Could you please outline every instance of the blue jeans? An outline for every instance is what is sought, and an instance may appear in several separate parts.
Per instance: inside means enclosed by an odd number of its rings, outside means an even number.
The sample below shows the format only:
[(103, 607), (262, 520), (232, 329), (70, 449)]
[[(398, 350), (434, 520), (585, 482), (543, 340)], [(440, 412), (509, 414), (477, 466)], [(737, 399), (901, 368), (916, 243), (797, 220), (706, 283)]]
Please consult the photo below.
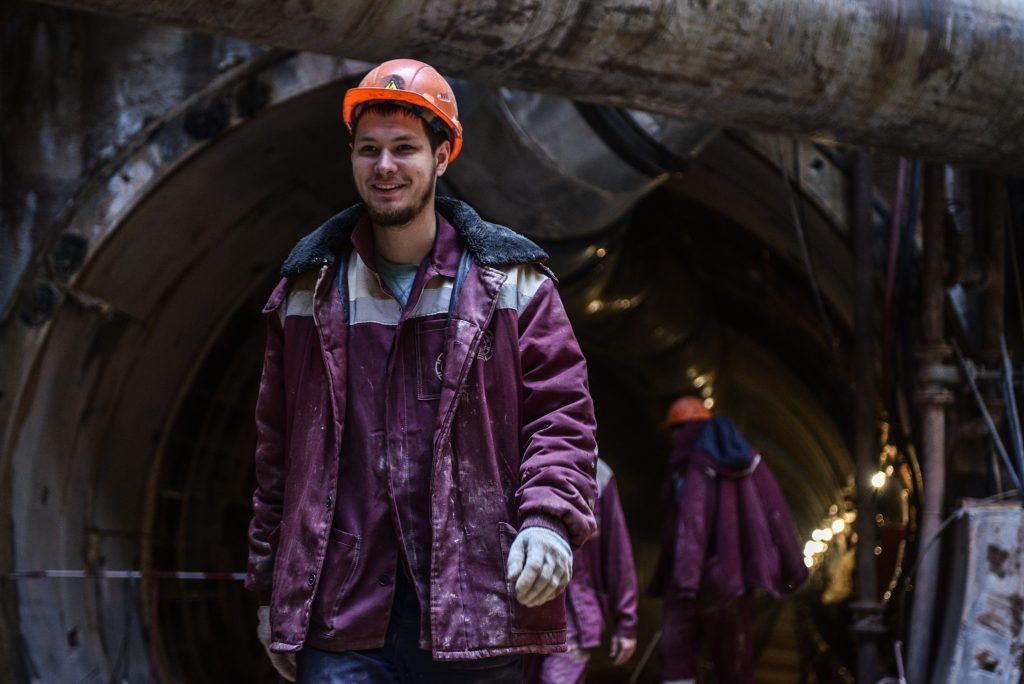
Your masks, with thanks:
[(479, 682), (492, 682), (498, 684), (521, 684), (523, 680), (523, 658), (517, 655), (504, 656), (464, 661), (434, 661), (430, 652), (419, 648), (420, 613), (418, 603), (410, 582), (402, 572), (398, 572), (396, 593), (384, 646), (378, 649), (336, 653), (306, 647), (297, 653), (297, 684), (475, 684)]

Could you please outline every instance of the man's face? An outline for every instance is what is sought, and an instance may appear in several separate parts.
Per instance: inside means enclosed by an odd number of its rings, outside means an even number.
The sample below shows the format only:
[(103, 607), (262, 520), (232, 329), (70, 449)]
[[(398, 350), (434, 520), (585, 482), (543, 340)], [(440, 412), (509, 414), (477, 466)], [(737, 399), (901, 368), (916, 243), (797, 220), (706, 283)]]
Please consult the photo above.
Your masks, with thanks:
[(447, 166), (450, 146), (446, 141), (432, 152), (424, 123), (416, 116), (399, 114), (385, 115), (370, 111), (358, 120), (352, 152), (353, 173), (357, 191), (367, 207), (371, 221), (378, 227), (402, 226), (409, 223), (427, 208), (433, 198), (437, 177), (443, 174)]

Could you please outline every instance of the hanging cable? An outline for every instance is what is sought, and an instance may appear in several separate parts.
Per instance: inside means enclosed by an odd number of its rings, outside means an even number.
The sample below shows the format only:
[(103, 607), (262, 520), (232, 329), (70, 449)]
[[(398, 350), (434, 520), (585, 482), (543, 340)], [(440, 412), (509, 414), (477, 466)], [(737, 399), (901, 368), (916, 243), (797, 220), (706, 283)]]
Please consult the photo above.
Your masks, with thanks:
[(643, 671), (651, 657), (662, 635), (662, 631), (660, 628), (655, 634), (650, 643), (645, 650), (640, 660), (637, 664), (629, 680), (629, 684), (636, 684), (640, 675)]
[[(777, 138), (778, 163), (781, 173), (791, 215), (797, 237), (803, 263), (811, 288), (814, 301), (818, 316), (823, 326), (826, 338), (834, 356), (838, 346), (838, 341), (834, 334), (821, 291), (819, 281), (806, 237), (804, 221), (802, 219), (803, 201), (798, 201), (796, 191), (791, 183), (783, 149), (782, 138)], [(797, 188), (803, 189), (799, 164), (799, 143), (794, 138), (792, 145), (794, 180)]]
[(1005, 336), (1000, 335), (1000, 348), (1003, 365), (1003, 396), (1007, 412), (1006, 416), (1011, 438), (1011, 444), (1013, 448), (1019, 473), (1024, 477), (1024, 440), (1022, 436), (1014, 385), (1014, 375), (1007, 349)]
[(883, 313), (883, 334), (887, 340), (885, 344), (886, 355), (891, 341), (890, 325), (892, 317), (893, 300), (896, 276), (897, 258), (899, 254), (902, 231), (904, 213), (903, 209), (906, 185), (907, 169), (907, 161), (906, 157), (900, 157), (898, 161), (897, 180), (890, 219), (890, 230)]
[(1009, 255), (1013, 268), (1018, 308), (1018, 316), (1022, 331), (1022, 339), (1024, 339), (1024, 294), (1020, 269), (1019, 258), (1015, 235), (1021, 228), (1021, 214), (1022, 208), (1020, 198), (1020, 187), (1007, 180), (1007, 192), (1010, 204), (1010, 230), (1007, 231), (1010, 251)]
[(1011, 460), (999, 435), (993, 419), (977, 386), (975, 378), (976, 371), (973, 363), (964, 357), (958, 345), (954, 339), (953, 348), (958, 362), (968, 382), (969, 386), (988, 429), (993, 443), (1007, 470), (1014, 487), (1018, 492), (1022, 491), (1020, 474)]
[[(917, 572), (926, 553), (935, 542), (937, 542), (946, 528), (956, 520), (963, 516), (968, 509), (963, 506), (952, 513), (943, 520), (936, 531), (924, 544), (913, 567), (904, 577), (901, 590), (905, 590), (906, 587)], [(983, 499), (978, 500), (981, 503), (992, 503), (1016, 496), (1021, 494), (1019, 490), (1007, 490)]]
[[(881, 332), (882, 396), (887, 416), (891, 423), (898, 417), (897, 398), (899, 384), (896, 376), (898, 367), (894, 345), (893, 315), (898, 260), (901, 250), (904, 225), (904, 203), (908, 165), (906, 157), (899, 157), (896, 184), (890, 215), (888, 254), (886, 263)], [(899, 432), (902, 437), (904, 430), (900, 424)]]

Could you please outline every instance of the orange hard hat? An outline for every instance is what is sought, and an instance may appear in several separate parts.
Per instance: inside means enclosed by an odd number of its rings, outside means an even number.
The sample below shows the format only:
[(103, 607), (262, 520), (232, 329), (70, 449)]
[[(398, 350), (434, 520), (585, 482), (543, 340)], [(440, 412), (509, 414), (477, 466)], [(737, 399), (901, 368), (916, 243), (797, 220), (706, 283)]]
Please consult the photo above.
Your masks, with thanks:
[(670, 406), (665, 418), (661, 424), (661, 428), (666, 429), (689, 421), (709, 419), (712, 415), (700, 398), (689, 396), (676, 399)]
[(391, 101), (419, 107), (440, 119), (449, 128), (452, 147), (449, 162), (454, 161), (462, 148), (463, 134), (453, 90), (445, 79), (432, 67), (420, 61), (411, 59), (395, 59), (384, 62), (372, 70), (363, 78), (358, 87), (352, 88), (346, 92), (343, 103), (343, 118), (351, 133), (353, 129), (353, 118), (357, 105), (375, 101)]

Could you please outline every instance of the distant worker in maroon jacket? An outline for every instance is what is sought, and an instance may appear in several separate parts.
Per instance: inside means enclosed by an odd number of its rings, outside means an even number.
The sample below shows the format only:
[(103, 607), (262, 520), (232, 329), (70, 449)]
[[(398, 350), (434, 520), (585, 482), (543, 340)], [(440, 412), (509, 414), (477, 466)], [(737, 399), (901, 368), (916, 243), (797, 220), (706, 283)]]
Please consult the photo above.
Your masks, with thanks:
[(671, 479), (666, 491), (668, 522), (664, 529), (661, 556), (650, 588), (653, 595), (663, 597), (661, 663), (662, 681), (681, 684), (696, 681), (702, 639), (708, 644), (719, 684), (745, 684), (753, 682), (753, 652), (749, 592), (758, 587), (777, 597), (798, 590), (808, 576), (799, 541), (784, 496), (765, 463), (728, 417), (712, 417), (698, 398), (686, 396), (673, 403), (662, 426), (671, 430), (674, 446), (670, 459)]
[(599, 529), (590, 540), (574, 553), (573, 576), (567, 591), (567, 632), (568, 652), (532, 657), (528, 663), (526, 682), (530, 684), (576, 684), (584, 681), (591, 648), (599, 647), (606, 625), (612, 626), (611, 657), (615, 665), (623, 665), (631, 658), (636, 648), (638, 587), (631, 542), (613, 472), (606, 462), (598, 459), (598, 504), (595, 510)]
[(512, 230), (484, 221), (467, 203), (435, 195), (437, 180), (458, 156), (464, 139), (454, 94), (441, 74), (420, 61), (401, 59), (383, 63), (345, 94), (342, 110), (350, 133), (352, 177), (361, 202), (337, 214), (297, 243), (281, 269), (282, 277), (264, 309), (268, 338), (256, 408), (256, 477), (246, 587), (258, 594), (257, 634), (279, 674), (302, 683), (520, 683), (523, 673), (522, 654), (565, 650), (565, 589), (572, 574), (572, 552), (595, 531), (596, 478), (595, 423), (585, 363), (541, 248)]

